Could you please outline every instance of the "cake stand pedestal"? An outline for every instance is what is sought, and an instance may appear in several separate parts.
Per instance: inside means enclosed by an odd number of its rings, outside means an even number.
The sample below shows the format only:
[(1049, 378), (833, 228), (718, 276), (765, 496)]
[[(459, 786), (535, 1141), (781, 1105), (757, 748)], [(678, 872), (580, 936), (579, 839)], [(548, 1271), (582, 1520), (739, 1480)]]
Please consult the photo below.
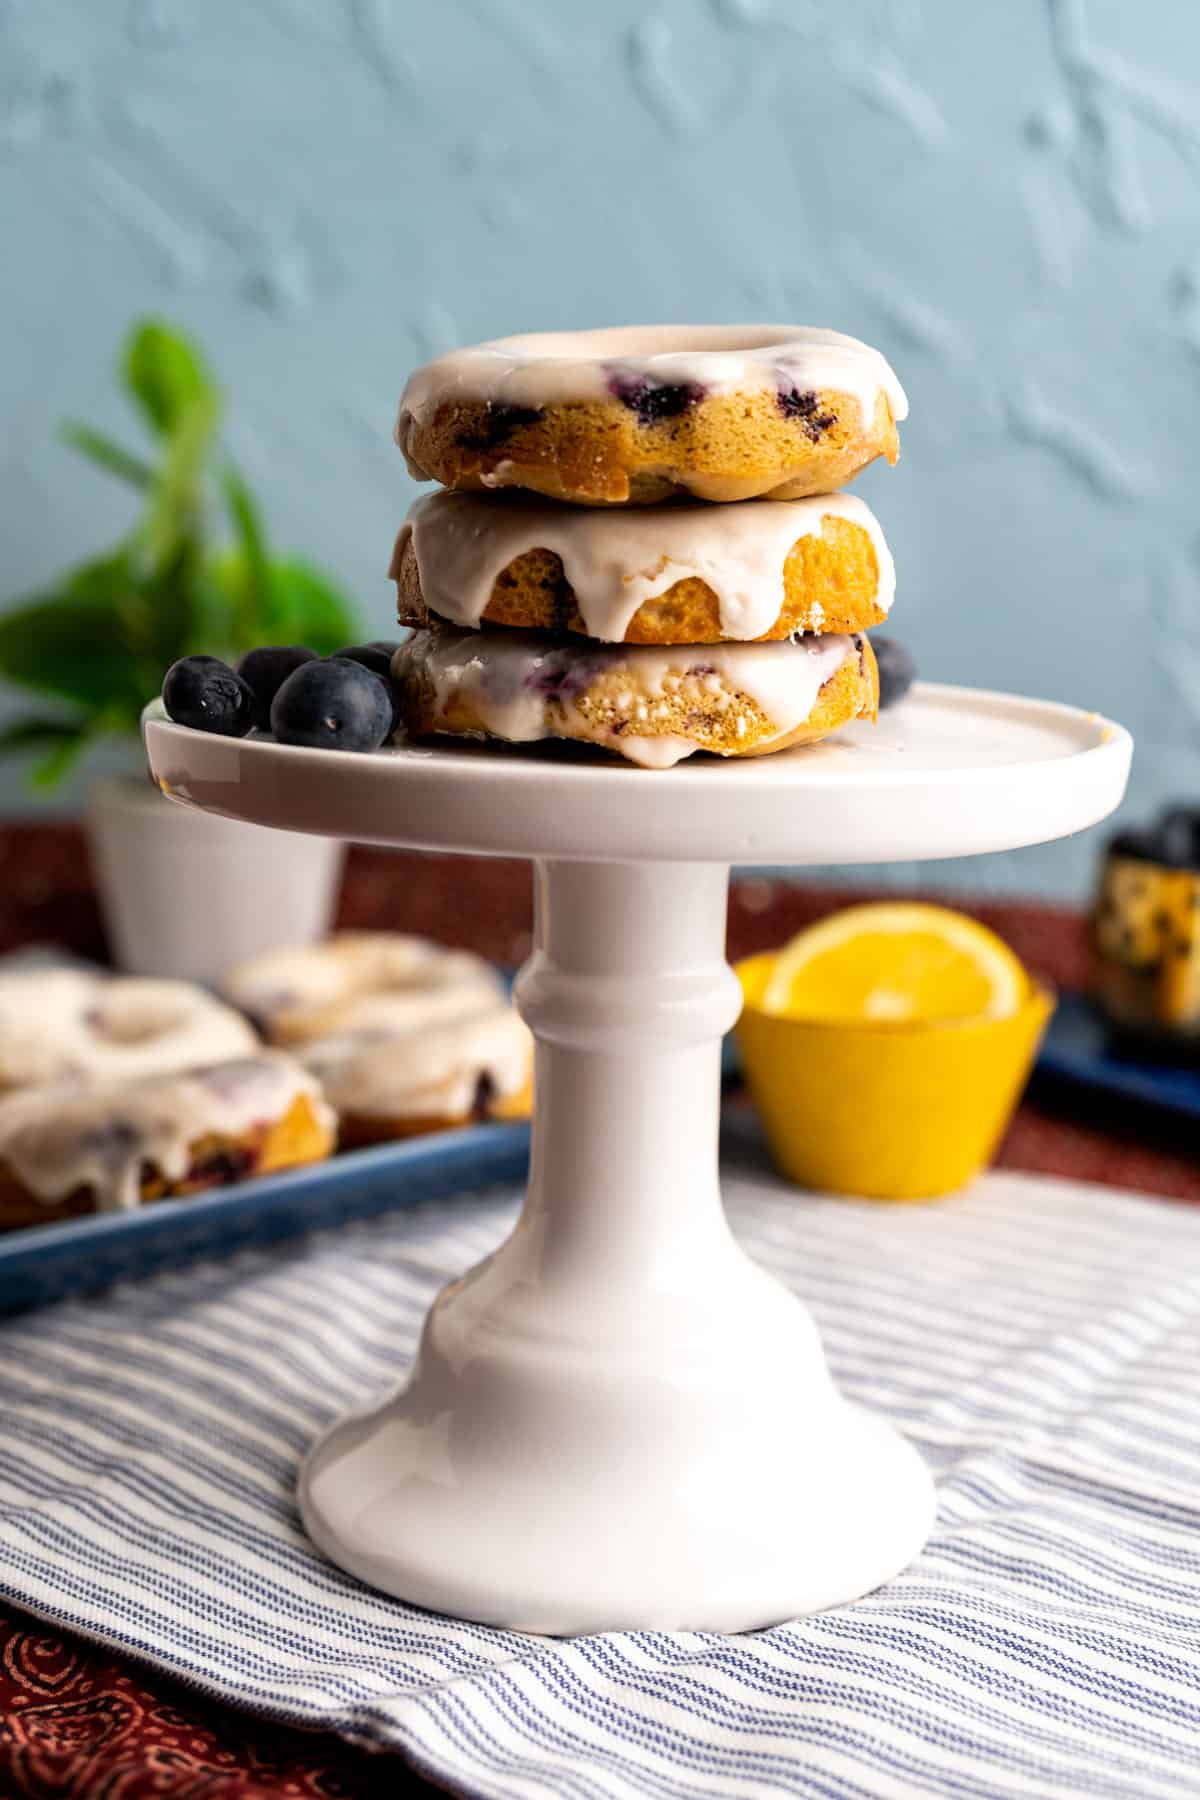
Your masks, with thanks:
[(406, 1383), (391, 1399), (336, 1424), (308, 1455), (299, 1490), (306, 1528), (331, 1559), (372, 1585), (424, 1606), (507, 1627), (561, 1635), (615, 1628), (751, 1629), (856, 1597), (889, 1578), (919, 1553), (934, 1519), (934, 1486), (916, 1453), (889, 1424), (841, 1399), (806, 1308), (741, 1250), (726, 1224), (718, 1186), (719, 1042), (739, 1011), (738, 983), (723, 958), (729, 864), (809, 864), (951, 855), (1042, 841), (1090, 825), (1119, 803), (1130, 763), (1129, 735), (1092, 714), (1008, 697), (924, 686), (874, 730), (856, 726), (823, 746), (746, 762), (692, 762), (662, 773), (502, 748), (408, 747), (363, 757), (200, 735), (148, 711), (145, 735), (153, 776), (177, 800), (261, 824), (419, 848), (527, 855), (536, 860), (536, 938), (515, 995), (537, 1041), (532, 1161), (526, 1204), (510, 1239), (434, 1302)]

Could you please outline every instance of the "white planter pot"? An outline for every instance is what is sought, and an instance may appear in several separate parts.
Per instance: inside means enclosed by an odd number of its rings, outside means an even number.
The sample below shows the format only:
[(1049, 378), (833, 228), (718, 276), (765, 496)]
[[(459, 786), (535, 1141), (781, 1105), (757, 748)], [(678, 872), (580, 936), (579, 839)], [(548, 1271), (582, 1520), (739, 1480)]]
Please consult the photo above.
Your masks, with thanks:
[(120, 968), (135, 974), (215, 981), (236, 961), (274, 947), (309, 942), (324, 935), (330, 927), (344, 855), (341, 842), (232, 821), (170, 802), (144, 778), (116, 776), (96, 779), (89, 792), (87, 823), (95, 873), (113, 957)]

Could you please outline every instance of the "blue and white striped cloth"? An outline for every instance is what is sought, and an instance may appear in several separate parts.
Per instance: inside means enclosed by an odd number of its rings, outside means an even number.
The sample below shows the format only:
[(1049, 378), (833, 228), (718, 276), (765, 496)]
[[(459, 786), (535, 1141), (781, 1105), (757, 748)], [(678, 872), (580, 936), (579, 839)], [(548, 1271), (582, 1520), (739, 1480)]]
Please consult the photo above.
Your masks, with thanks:
[(726, 1181), (731, 1215), (747, 1246), (812, 1303), (843, 1390), (890, 1415), (921, 1448), (940, 1478), (940, 1521), (926, 1553), (908, 1573), (860, 1603), (745, 1638), (638, 1633), (553, 1642), (445, 1620), (374, 1595), (323, 1562), (302, 1538), (292, 1497), (297, 1461), (314, 1434), (344, 1406), (392, 1383), (437, 1286), (499, 1240), (515, 1212), (512, 1192), (487, 1192), (152, 1280), (9, 1323), (0, 1332), (0, 1591), (22, 1607), (242, 1705), (407, 1756), (453, 1792), (528, 1800), (702, 1797), (1071, 1796), (1118, 1800), (1200, 1795), (1200, 1212), (1104, 1191), (994, 1176), (965, 1199), (923, 1210), (807, 1200), (745, 1164)]

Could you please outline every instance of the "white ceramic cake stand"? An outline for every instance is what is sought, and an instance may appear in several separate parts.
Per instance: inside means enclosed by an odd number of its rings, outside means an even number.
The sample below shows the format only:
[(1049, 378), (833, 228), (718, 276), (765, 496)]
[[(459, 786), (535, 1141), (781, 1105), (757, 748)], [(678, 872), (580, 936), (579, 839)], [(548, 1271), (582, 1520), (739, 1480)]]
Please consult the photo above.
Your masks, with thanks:
[(145, 732), (153, 775), (179, 800), (241, 820), (377, 843), (535, 858), (536, 946), (517, 983), (517, 1000), (537, 1039), (532, 1164), (526, 1205), (509, 1240), (434, 1302), (406, 1385), (390, 1399), (334, 1426), (309, 1455), (301, 1479), (302, 1516), (313, 1539), (337, 1563), (374, 1586), (425, 1606), (504, 1626), (563, 1635), (614, 1627), (746, 1630), (854, 1598), (894, 1575), (921, 1550), (935, 1514), (934, 1486), (916, 1453), (891, 1426), (839, 1397), (807, 1309), (738, 1248), (723, 1216), (717, 1169), (720, 1039), (739, 1013), (739, 987), (723, 956), (729, 864), (809, 864), (937, 857), (1046, 841), (1100, 820), (1122, 797), (1132, 748), (1127, 732), (1083, 711), (1004, 696), (924, 686), (873, 729), (858, 725), (823, 746), (740, 763), (698, 759), (662, 773), (496, 747), (405, 748), (362, 757), (196, 734), (149, 711)]

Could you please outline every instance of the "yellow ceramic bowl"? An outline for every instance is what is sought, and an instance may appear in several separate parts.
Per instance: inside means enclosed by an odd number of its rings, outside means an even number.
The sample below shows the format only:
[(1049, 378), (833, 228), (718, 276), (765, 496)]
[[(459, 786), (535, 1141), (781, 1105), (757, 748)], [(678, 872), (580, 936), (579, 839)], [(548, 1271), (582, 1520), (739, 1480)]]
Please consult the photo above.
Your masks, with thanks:
[(1021, 1009), (1007, 1017), (943, 1023), (820, 1022), (770, 1015), (758, 1006), (775, 957), (770, 954), (750, 958), (736, 967), (745, 999), (736, 1034), (747, 1085), (763, 1122), (775, 1163), (787, 1177), (811, 1188), (891, 1200), (917, 1200), (950, 1192), (968, 1183), (990, 1160), (1015, 1108), (1055, 1002), (1051, 992), (1032, 983)]

